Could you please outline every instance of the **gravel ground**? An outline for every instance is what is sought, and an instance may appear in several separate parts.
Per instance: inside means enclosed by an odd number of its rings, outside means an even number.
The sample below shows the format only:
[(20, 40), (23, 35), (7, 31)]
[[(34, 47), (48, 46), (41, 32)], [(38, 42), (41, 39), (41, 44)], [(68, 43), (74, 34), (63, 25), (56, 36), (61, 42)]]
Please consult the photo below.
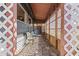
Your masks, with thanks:
[(33, 38), (31, 42), (30, 40), (30, 43), (26, 45), (24, 49), (17, 55), (19, 56), (57, 56), (56, 52), (55, 54), (55, 49), (49, 45), (46, 41), (46, 39), (45, 39), (41, 36), (37, 36), (39, 37), (34, 37), (34, 40)]

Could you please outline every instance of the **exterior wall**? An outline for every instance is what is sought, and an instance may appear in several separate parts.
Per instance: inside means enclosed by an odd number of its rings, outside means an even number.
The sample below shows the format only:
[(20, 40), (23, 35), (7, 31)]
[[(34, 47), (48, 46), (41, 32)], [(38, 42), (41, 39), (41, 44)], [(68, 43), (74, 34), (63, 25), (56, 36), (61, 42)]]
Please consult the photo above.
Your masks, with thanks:
[[(46, 29), (45, 32), (47, 34), (47, 38), (49, 41), (50, 44), (53, 45), (56, 48), (60, 50), (59, 48), (60, 39), (61, 39), (61, 8), (59, 7), (57, 11), (56, 11), (51, 15), (51, 17), (49, 17), (48, 21), (45, 23), (45, 28)], [(56, 42), (57, 40), (58, 42)], [(56, 21), (56, 20), (58, 20)], [(56, 26), (58, 26), (56, 27)], [(57, 23), (56, 22), (57, 22)]]
[(56, 49), (56, 42), (55, 33), (56, 35), (55, 30), (55, 24), (56, 14), (54, 12), (51, 16), (51, 18), (50, 16), (48, 20), (45, 24), (45, 33), (48, 40), (50, 44), (54, 46)]
[[(54, 22), (56, 21), (52, 22), (56, 17), (56, 15), (54, 18), (54, 14), (48, 19), (50, 19), (50, 23), (49, 22), (49, 20), (45, 23), (46, 27), (45, 26), (46, 30), (45, 32), (48, 34), (49, 34), (48, 36), (50, 36), (50, 38), (49, 37), (50, 43), (51, 44), (55, 46), (58, 44), (58, 50), (60, 51), (61, 55), (70, 56), (78, 56), (79, 55), (78, 51), (79, 53), (79, 31), (78, 33), (79, 29), (79, 20), (78, 22), (79, 16), (79, 4), (75, 3), (75, 4), (70, 3), (72, 4), (66, 4), (68, 3), (64, 4), (62, 5), (64, 5), (64, 9), (62, 8), (60, 8), (64, 10), (61, 12), (61, 10), (59, 11), (57, 11), (57, 32), (56, 31), (56, 27), (55, 29), (56, 25), (56, 22)], [(61, 34), (64, 30), (63, 36), (63, 40)], [(61, 20), (65, 20), (64, 21), (62, 25)], [(63, 13), (64, 13), (64, 18), (63, 15), (60, 14)], [(56, 41), (55, 43), (56, 39), (58, 40), (57, 44)], [(63, 24), (64, 28), (61, 27)], [(62, 16), (64, 19), (61, 19)], [(49, 27), (49, 23), (50, 25), (50, 27)], [(50, 28), (50, 30), (49, 32), (49, 28)], [(52, 35), (52, 39), (51, 36), (50, 35), (51, 35)], [(56, 37), (57, 34), (57, 38)]]
[(64, 32), (65, 30), (64, 38), (65, 42), (64, 47), (65, 53), (66, 51), (65, 56), (73, 56), (77, 55), (78, 57), (79, 53), (79, 4), (75, 3), (75, 4), (70, 3), (72, 4), (64, 4)]
[(15, 51), (16, 47), (16, 43), (15, 45), (16, 41), (17, 31), (17, 25), (15, 24), (17, 24), (16, 20), (17, 14), (16, 15), (17, 11), (16, 12), (17, 8), (16, 10), (16, 4), (10, 3), (1, 3), (0, 6), (0, 55), (13, 55)]

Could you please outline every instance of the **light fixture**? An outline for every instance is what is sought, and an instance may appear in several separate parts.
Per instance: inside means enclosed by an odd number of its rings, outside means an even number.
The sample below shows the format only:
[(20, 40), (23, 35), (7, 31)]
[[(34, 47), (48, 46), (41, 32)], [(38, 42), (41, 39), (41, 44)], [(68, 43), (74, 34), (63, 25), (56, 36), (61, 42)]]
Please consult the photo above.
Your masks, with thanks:
[(73, 20), (72, 18), (72, 24), (77, 26), (78, 25), (78, 21), (77, 20)]
[(74, 24), (77, 24), (75, 21)]
[(76, 25), (78, 23), (75, 21), (73, 21), (73, 24)]
[(3, 52), (5, 49), (1, 47), (0, 50), (0, 52)]

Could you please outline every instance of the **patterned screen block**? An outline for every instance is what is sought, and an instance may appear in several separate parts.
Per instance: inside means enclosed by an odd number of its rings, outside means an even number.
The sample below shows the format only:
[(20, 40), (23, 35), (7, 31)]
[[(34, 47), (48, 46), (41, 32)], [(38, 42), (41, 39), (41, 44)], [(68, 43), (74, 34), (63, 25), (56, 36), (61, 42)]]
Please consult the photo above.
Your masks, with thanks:
[(76, 56), (77, 55), (78, 57), (79, 53), (79, 4), (75, 4), (71, 3), (72, 4), (64, 4), (64, 27), (65, 33), (64, 31), (65, 35), (64, 33), (64, 39), (66, 42), (65, 46), (64, 44), (64, 49), (66, 53), (65, 55), (68, 56)]
[(16, 38), (16, 33), (17, 35), (16, 30), (17, 30), (16, 27), (17, 29), (16, 24), (16, 15), (17, 17), (16, 12), (16, 4), (8, 3), (1, 3), (0, 6), (0, 55), (13, 55), (15, 51), (16, 48), (15, 47), (16, 40), (15, 42)]

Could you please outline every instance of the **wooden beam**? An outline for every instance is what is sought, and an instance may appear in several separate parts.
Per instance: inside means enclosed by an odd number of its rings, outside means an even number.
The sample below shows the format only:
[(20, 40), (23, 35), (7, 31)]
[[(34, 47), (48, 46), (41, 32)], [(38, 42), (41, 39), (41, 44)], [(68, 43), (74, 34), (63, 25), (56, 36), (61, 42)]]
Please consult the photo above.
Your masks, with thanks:
[(57, 13), (58, 9), (56, 4), (55, 9), (55, 30), (56, 42), (56, 49), (58, 49), (58, 41), (57, 36), (58, 28), (58, 24)]
[(65, 54), (64, 47), (64, 4), (62, 2), (61, 7), (61, 40), (60, 44), (61, 44), (60, 54), (63, 56)]

